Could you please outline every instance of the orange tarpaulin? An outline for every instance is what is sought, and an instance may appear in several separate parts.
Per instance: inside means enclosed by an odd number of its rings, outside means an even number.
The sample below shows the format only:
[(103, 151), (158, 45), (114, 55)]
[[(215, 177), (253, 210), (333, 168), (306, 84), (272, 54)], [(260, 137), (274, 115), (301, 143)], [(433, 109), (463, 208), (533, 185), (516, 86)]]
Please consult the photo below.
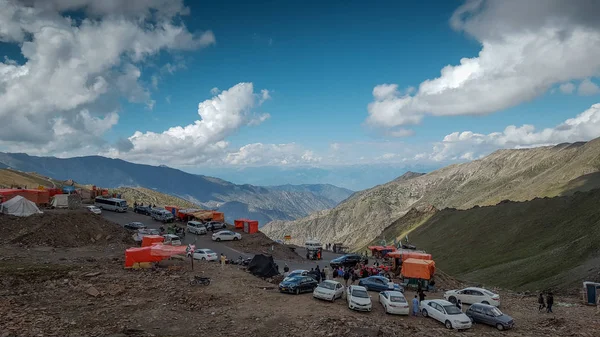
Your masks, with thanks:
[(258, 232), (258, 228), (259, 226), (258, 221), (254, 220), (246, 219), (238, 219), (233, 221), (236, 229), (242, 229), (247, 233), (254, 233)]
[(138, 248), (130, 248), (125, 251), (125, 268), (131, 268), (143, 263), (147, 263), (158, 262), (171, 256), (176, 255), (185, 255), (186, 253), (187, 246), (176, 246), (164, 245), (157, 243), (150, 246)]
[(419, 259), (409, 258), (403, 262), (402, 267), (401, 273), (403, 277), (408, 278), (412, 278), (429, 280), (435, 272), (435, 262), (432, 260), (423, 260)]
[(396, 251), (388, 253), (388, 257), (394, 258), (398, 258), (402, 257), (402, 261), (404, 261), (410, 258), (416, 259), (427, 260), (432, 260), (432, 255), (430, 254), (423, 253), (417, 252)]
[(142, 247), (152, 246), (155, 243), (160, 243), (164, 242), (164, 237), (159, 235), (147, 235), (142, 238)]
[(395, 251), (397, 250), (396, 247), (392, 246), (368, 246), (368, 249), (372, 251), (377, 251), (388, 250)]

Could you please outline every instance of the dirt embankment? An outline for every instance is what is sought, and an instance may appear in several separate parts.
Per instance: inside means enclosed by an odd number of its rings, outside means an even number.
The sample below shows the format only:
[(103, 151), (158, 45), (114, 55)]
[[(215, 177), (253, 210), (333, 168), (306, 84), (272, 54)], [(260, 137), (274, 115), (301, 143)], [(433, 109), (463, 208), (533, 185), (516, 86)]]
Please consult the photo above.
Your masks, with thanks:
[(226, 244), (236, 249), (255, 254), (267, 254), (272, 255), (274, 259), (292, 260), (296, 261), (304, 259), (287, 245), (280, 244), (267, 237), (264, 233), (260, 232), (249, 234), (242, 231), (234, 229), (234, 230), (242, 235), (242, 240), (236, 241), (227, 241)]
[(0, 215), (0, 232), (3, 233), (0, 242), (8, 244), (15, 244), (60, 247), (79, 247), (89, 245), (107, 245), (117, 243), (133, 243), (131, 236), (127, 231), (117, 224), (110, 222), (99, 216), (83, 211), (47, 211), (42, 214), (23, 217)]

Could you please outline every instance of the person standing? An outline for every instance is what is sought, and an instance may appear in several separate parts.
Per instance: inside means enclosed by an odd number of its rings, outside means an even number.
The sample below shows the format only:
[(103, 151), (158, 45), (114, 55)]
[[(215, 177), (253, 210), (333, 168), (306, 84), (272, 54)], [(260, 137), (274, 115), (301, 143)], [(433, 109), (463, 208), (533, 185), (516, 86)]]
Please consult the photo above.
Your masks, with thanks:
[(538, 305), (539, 303), (538, 311), (540, 312), (546, 307), (545, 303), (545, 299), (544, 298), (543, 293), (540, 293), (538, 299)]
[(419, 310), (419, 301), (417, 297), (417, 295), (416, 294), (412, 301), (412, 310), (413, 316), (415, 316), (416, 317)]
[(424, 293), (422, 289), (418, 292), (419, 300), (419, 302), (423, 302), (421, 301), (425, 300), (426, 295)]
[(547, 313), (554, 313), (552, 312), (553, 300), (553, 296), (552, 292), (549, 292), (547, 296), (547, 301), (546, 299), (547, 305)]
[(226, 256), (222, 253), (221, 252), (220, 259), (221, 265), (221, 269), (223, 269), (225, 265), (226, 261)]
[(330, 278), (330, 271), (328, 266), (325, 266), (323, 269), (324, 276), (323, 280), (326, 280)]
[(348, 281), (350, 278), (350, 271), (346, 270), (348, 271), (343, 271), (343, 277), (346, 288), (348, 285)]
[(328, 280), (327, 279), (327, 278), (325, 270), (326, 267), (325, 267), (319, 272), (321, 273), (321, 277), (322, 281)]

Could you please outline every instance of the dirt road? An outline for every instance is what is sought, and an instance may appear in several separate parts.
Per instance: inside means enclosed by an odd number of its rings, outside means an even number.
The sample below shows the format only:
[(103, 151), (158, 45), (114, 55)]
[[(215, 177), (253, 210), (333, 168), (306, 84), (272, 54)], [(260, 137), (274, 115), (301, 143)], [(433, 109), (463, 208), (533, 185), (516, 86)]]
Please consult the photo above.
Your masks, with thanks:
[[(219, 254), (224, 253), (229, 259), (237, 259), (239, 255), (246, 259), (255, 255), (253, 254), (231, 246), (235, 245), (225, 242), (218, 242), (212, 241), (210, 232), (206, 235), (198, 235), (187, 233), (183, 240), (183, 244), (194, 244), (198, 249), (203, 248), (211, 249)], [(322, 267), (329, 264), (330, 260), (342, 255), (329, 252), (324, 252), (323, 256), (323, 260), (317, 261), (306, 260), (302, 255), (303, 251), (299, 249), (299, 259), (291, 260), (275, 259), (275, 261), (280, 267), (281, 272), (283, 272), (283, 267), (286, 263), (291, 270), (298, 269), (303, 269), (310, 270), (318, 265)], [(122, 225), (132, 222), (141, 222), (150, 228), (157, 229), (163, 224), (152, 219), (151, 217), (135, 213), (130, 211), (125, 213), (118, 213), (104, 210), (101, 215), (106, 219)]]

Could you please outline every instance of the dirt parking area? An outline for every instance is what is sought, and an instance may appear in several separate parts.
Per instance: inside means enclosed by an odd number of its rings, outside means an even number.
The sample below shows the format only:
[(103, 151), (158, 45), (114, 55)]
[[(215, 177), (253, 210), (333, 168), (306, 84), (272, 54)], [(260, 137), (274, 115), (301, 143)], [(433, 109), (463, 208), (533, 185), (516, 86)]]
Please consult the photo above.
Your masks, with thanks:
[[(313, 299), (311, 294), (295, 295), (280, 294), (275, 285), (255, 277), (236, 266), (228, 265), (223, 268), (215, 263), (196, 263), (193, 272), (188, 262), (173, 262), (157, 271), (147, 270), (124, 270), (123, 265), (123, 246), (104, 247), (92, 246), (72, 248), (22, 247), (5, 245), (0, 247), (0, 323), (0, 336), (280, 336), (447, 336), (451, 335), (490, 336), (595, 336), (599, 328), (594, 308), (578, 304), (576, 299), (558, 297), (555, 314), (538, 314), (535, 296), (523, 298), (503, 293), (503, 310), (515, 318), (518, 327), (511, 331), (500, 332), (490, 327), (477, 325), (470, 330), (462, 332), (450, 331), (431, 319), (420, 317), (403, 317), (386, 315), (378, 302), (377, 293), (371, 293), (374, 303), (372, 313), (351, 312), (343, 299), (330, 303)], [(213, 278), (210, 286), (190, 286), (189, 281), (195, 274)], [(407, 298), (411, 298), (414, 293), (407, 292)], [(442, 294), (427, 294), (433, 298)]]

